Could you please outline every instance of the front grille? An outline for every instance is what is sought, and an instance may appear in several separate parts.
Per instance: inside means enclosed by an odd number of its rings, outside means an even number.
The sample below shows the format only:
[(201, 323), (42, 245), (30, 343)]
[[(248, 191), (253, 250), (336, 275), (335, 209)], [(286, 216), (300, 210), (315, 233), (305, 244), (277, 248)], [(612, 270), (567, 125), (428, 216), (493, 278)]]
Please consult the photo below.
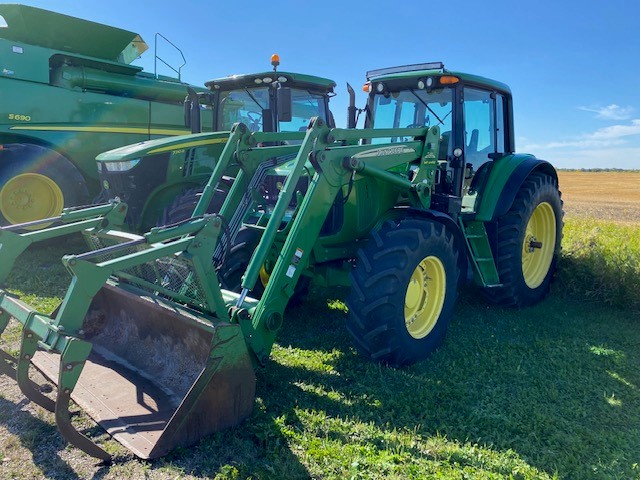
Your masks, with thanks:
[(140, 222), (144, 207), (153, 190), (166, 181), (170, 152), (162, 154), (143, 157), (139, 163), (132, 169), (124, 172), (108, 171), (102, 162), (99, 174), (101, 182), (108, 199), (118, 197), (129, 206), (126, 223), (131, 226), (135, 226)]

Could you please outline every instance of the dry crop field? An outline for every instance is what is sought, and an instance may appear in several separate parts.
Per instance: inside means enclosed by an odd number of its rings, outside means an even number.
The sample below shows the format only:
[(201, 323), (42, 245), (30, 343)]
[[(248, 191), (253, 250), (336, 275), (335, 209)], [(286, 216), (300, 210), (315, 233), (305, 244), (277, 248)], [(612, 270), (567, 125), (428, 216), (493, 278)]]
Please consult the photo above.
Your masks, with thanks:
[(560, 188), (563, 196), (565, 213), (567, 217), (591, 217), (603, 220), (625, 223), (640, 223), (640, 171), (605, 172), (559, 171)]

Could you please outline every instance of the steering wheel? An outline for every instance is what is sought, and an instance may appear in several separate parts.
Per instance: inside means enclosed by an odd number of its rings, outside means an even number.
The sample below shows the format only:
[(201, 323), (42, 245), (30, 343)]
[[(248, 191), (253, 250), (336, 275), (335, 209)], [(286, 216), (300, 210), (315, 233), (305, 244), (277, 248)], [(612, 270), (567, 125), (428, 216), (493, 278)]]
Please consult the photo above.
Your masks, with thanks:
[(254, 132), (260, 131), (260, 126), (262, 119), (262, 115), (256, 112), (251, 111), (247, 111), (246, 116), (249, 120), (251, 122), (249, 126), (249, 131)]
[[(424, 128), (426, 125), (418, 123), (413, 123), (411, 124), (410, 124), (403, 128)], [(409, 137), (397, 137), (401, 139), (399, 140), (403, 142), (409, 141)]]

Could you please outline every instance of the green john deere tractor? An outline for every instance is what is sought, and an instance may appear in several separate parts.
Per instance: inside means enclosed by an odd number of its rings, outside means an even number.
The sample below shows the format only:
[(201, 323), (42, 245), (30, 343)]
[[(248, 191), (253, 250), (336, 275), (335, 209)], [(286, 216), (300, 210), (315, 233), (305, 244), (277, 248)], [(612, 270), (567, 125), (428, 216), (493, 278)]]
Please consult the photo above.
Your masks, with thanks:
[[(233, 125), (191, 217), (140, 234), (122, 232), (128, 206), (117, 199), (89, 209), (64, 212), (50, 228), (19, 234), (10, 227), (0, 230), (0, 281), (4, 282), (18, 255), (34, 242), (82, 230), (92, 250), (62, 258), (73, 279), (62, 304), (51, 314), (41, 313), (0, 290), (0, 321), (3, 328), (12, 316), (24, 325), (20, 356), (15, 360), (4, 354), (0, 369), (15, 376), (26, 396), (54, 412), (63, 437), (91, 455), (109, 461), (109, 454), (71, 426), (68, 408), (71, 397), (118, 440), (142, 458), (155, 458), (180, 445), (193, 444), (204, 435), (238, 423), (249, 416), (255, 399), (255, 369), (266, 365), (279, 329), (286, 328), (285, 307), (303, 283), (351, 286), (347, 326), (356, 347), (366, 358), (398, 367), (424, 359), (443, 342), (459, 288), (472, 271), (475, 283), (496, 303), (523, 306), (540, 301), (549, 290), (562, 233), (562, 205), (555, 168), (534, 156), (515, 153), (511, 94), (507, 85), (481, 77), (446, 70), (440, 62), (369, 72), (365, 129), (332, 129), (323, 118), (313, 118), (304, 132), (253, 132), (243, 122)], [(31, 364), (57, 385), (56, 402), (42, 393), (28, 376)], [(205, 213), (230, 167), (237, 169), (218, 212)], [(351, 101), (349, 126), (355, 125), (355, 104)]]
[[(118, 197), (128, 204), (127, 228), (140, 234), (154, 226), (177, 222), (190, 217), (229, 137), (229, 131), (235, 123), (242, 122), (253, 132), (278, 132), (282, 131), (305, 132), (310, 118), (319, 117), (333, 127), (334, 121), (328, 104), (336, 83), (329, 79), (305, 74), (276, 71), (280, 58), (276, 54), (272, 58), (273, 71), (228, 76), (206, 82), (209, 92), (196, 94), (192, 89), (185, 104), (185, 119), (194, 134), (147, 141), (127, 146), (98, 155), (98, 171), (103, 187), (103, 195), (105, 199)], [(218, 211), (240, 166), (235, 162), (226, 170), (222, 181), (216, 188), (216, 192), (205, 211), (211, 214)], [(212, 124), (206, 126), (214, 133), (201, 133), (200, 112), (203, 108), (210, 109), (213, 114)], [(300, 133), (300, 140), (292, 141), (299, 144), (304, 134)]]

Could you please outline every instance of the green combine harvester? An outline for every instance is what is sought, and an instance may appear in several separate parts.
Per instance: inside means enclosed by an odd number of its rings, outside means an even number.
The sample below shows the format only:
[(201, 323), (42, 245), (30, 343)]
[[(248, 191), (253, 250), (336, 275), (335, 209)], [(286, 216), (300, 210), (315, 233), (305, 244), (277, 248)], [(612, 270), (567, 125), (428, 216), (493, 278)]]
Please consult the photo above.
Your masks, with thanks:
[[(86, 253), (62, 257), (71, 277), (71, 284), (61, 305), (52, 313), (38, 312), (5, 291), (0, 291), (0, 317), (2, 328), (14, 317), (24, 326), (19, 358), (3, 355), (2, 370), (14, 376), (27, 397), (55, 413), (57, 424), (65, 439), (91, 455), (109, 462), (109, 454), (71, 426), (68, 407), (72, 398), (115, 438), (141, 458), (156, 458), (179, 446), (193, 444), (203, 436), (238, 423), (250, 415), (255, 400), (255, 370), (266, 365), (279, 329), (287, 328), (285, 309), (291, 297), (299, 295), (305, 284), (349, 286), (347, 328), (358, 351), (371, 360), (399, 367), (423, 360), (443, 342), (460, 285), (472, 271), (475, 283), (496, 303), (523, 307), (541, 300), (549, 290), (562, 233), (562, 205), (555, 168), (534, 156), (515, 153), (511, 92), (506, 85), (485, 78), (446, 70), (439, 62), (368, 72), (365, 129), (332, 129), (323, 118), (312, 118), (304, 132), (258, 132), (239, 122), (219, 137), (226, 140), (190, 217), (137, 234), (123, 231), (128, 206), (117, 199), (88, 209), (64, 212), (42, 230), (16, 234), (17, 226), (0, 229), (0, 280), (4, 283), (17, 257), (33, 243), (81, 230), (92, 249)], [(32, 365), (58, 386), (55, 401), (43, 395), (28, 375)], [(142, 158), (133, 147), (103, 155), (111, 161), (127, 162)], [(225, 193), (218, 212), (206, 213), (222, 183)], [(353, 89), (348, 127), (356, 125)], [(197, 133), (188, 149), (206, 149)], [(186, 154), (179, 149), (170, 151), (172, 157)], [(236, 176), (224, 179), (230, 169)]]
[[(0, 173), (0, 225), (18, 224), (58, 215), (63, 208), (88, 204), (101, 190), (94, 159), (99, 153), (124, 145), (160, 137), (190, 133), (184, 124), (183, 102), (189, 88), (205, 91), (182, 82), (177, 78), (149, 73), (131, 63), (149, 48), (137, 33), (24, 5), (0, 4)], [(202, 110), (203, 120), (209, 124), (210, 111)], [(181, 69), (170, 67), (179, 78)], [(165, 61), (156, 55), (156, 63)]]

